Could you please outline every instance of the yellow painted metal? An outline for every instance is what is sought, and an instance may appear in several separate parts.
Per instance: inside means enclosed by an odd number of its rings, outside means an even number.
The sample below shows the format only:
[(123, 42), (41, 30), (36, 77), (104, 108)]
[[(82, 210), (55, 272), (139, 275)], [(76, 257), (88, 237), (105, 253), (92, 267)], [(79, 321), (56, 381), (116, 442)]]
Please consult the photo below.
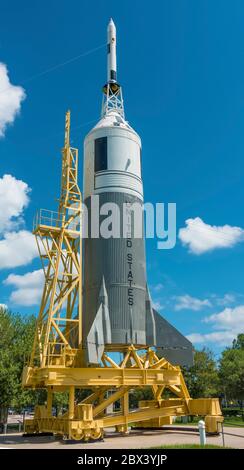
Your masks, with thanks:
[(36, 369), (30, 368), (25, 369), (24, 374), (25, 386), (38, 388), (51, 386), (58, 387), (67, 387), (71, 385), (80, 388), (88, 388), (96, 386), (118, 387), (123, 386), (160, 386), (163, 384), (167, 386), (176, 384), (180, 387), (180, 375), (175, 371), (158, 369), (158, 370), (131, 368), (122, 369), (114, 368), (72, 368), (51, 367), (47, 368), (40, 368)]
[(82, 251), (81, 228), (81, 194), (78, 184), (78, 150), (70, 146), (70, 113), (68, 110), (65, 121), (65, 140), (62, 155), (61, 196), (60, 194), (58, 213), (41, 210), (35, 220), (34, 232), (44, 272), (45, 280), (30, 363), (31, 366), (43, 367), (62, 364), (68, 367), (81, 360), (81, 350), (77, 356), (77, 348), (81, 347), (82, 337), (82, 274), (81, 263)]
[(69, 387), (69, 405), (68, 416), (69, 420), (72, 420), (74, 417), (75, 398), (75, 388), (73, 385)]
[(139, 428), (160, 428), (165, 425), (172, 425), (173, 421), (173, 416), (169, 416), (157, 417), (146, 421), (142, 421), (136, 422), (136, 426), (132, 426), (134, 427)]
[[(36, 406), (34, 420), (25, 420), (25, 432), (30, 433), (50, 432), (62, 434), (64, 438), (79, 440), (97, 439), (103, 436), (103, 431), (106, 427), (115, 426), (117, 430), (127, 433), (130, 422), (145, 427), (157, 427), (171, 422), (172, 416), (193, 415), (206, 416), (206, 427), (212, 432), (216, 432), (222, 419), (218, 399), (191, 399), (180, 368), (171, 364), (164, 358), (158, 358), (154, 350), (148, 347), (136, 349), (133, 345), (122, 347), (116, 344), (108, 345), (104, 353), (99, 367), (87, 367), (83, 359), (82, 316), (82, 273), (81, 194), (78, 184), (78, 151), (70, 146), (70, 112), (67, 112), (65, 122), (65, 140), (62, 157), (61, 193), (58, 212), (41, 211), (35, 221), (34, 231), (45, 276), (45, 281), (31, 357), (23, 372), (22, 383), (25, 388), (47, 388), (47, 406)], [(130, 411), (129, 406), (129, 395), (134, 388), (152, 387), (154, 399), (140, 402), (138, 410)], [(52, 398), (55, 391), (69, 392), (69, 403), (67, 412), (58, 417), (52, 416)], [(91, 390), (89, 396), (80, 403), (75, 403), (75, 388)], [(109, 356), (111, 351), (118, 351), (123, 354), (123, 358), (119, 363)], [(177, 398), (164, 399), (163, 394), (167, 388)], [(113, 412), (110, 407), (120, 400), (120, 411)]]
[(219, 433), (221, 430), (221, 423), (223, 423), (224, 419), (224, 417), (222, 416), (205, 416), (205, 420), (206, 432), (209, 433)]
[(129, 415), (130, 415), (129, 410), (129, 393), (127, 390), (123, 395), (122, 399), (121, 400), (121, 412), (125, 419), (125, 422), (122, 428), (120, 428), (120, 432), (127, 433), (128, 433)]
[(47, 390), (47, 416), (50, 417), (52, 416), (52, 404), (53, 392), (51, 388), (49, 387)]
[[(121, 362), (110, 361), (105, 351), (102, 360), (103, 367), (87, 368), (55, 366), (27, 368), (23, 379), (26, 386), (45, 387), (52, 391), (63, 390), (69, 390), (69, 411), (62, 416), (49, 418), (48, 407), (37, 407), (33, 421), (27, 420), (25, 426), (25, 432), (47, 432), (60, 433), (70, 439), (81, 440), (96, 439), (102, 436), (105, 428), (115, 426), (117, 430), (126, 433), (130, 423), (136, 423), (140, 427), (160, 427), (171, 422), (171, 416), (197, 415), (201, 416), (207, 415), (207, 431), (216, 432), (222, 419), (218, 399), (190, 399), (180, 368), (172, 365), (165, 359), (159, 359), (154, 351), (149, 348), (143, 355), (131, 344)], [(133, 411), (129, 410), (129, 394), (136, 387), (152, 386), (155, 399), (141, 401), (137, 410)], [(92, 390), (89, 396), (80, 403), (75, 405), (74, 394), (75, 388), (88, 388)], [(121, 408), (119, 412), (106, 413), (106, 409), (119, 400), (121, 401)], [(162, 393), (166, 388), (175, 394), (177, 398), (162, 399)]]
[(219, 401), (217, 398), (201, 398), (197, 399), (190, 399), (188, 403), (189, 410), (190, 414), (195, 415), (221, 415), (221, 411)]

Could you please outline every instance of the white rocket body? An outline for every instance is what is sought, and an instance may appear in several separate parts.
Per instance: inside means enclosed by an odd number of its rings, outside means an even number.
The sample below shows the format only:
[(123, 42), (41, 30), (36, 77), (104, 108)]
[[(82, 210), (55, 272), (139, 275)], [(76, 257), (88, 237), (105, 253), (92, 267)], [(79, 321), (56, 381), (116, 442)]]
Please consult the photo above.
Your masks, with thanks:
[[(143, 190), (141, 170), (141, 141), (139, 136), (117, 112), (112, 112), (108, 115), (104, 116), (86, 137), (84, 144), (84, 199), (94, 194), (100, 194), (106, 192), (120, 192), (133, 195), (143, 201)], [(103, 141), (107, 148), (104, 160), (99, 160), (99, 155), (101, 154)], [(99, 147), (99, 143), (101, 147), (101, 151), (97, 150), (98, 154), (97, 159), (95, 158), (96, 146)]]
[[(97, 124), (87, 135), (84, 142), (83, 194), (88, 214), (88, 237), (84, 241), (84, 264), (83, 331), (86, 339), (87, 363), (98, 364), (105, 348), (109, 350), (124, 351), (126, 346), (131, 344), (142, 348), (147, 345), (164, 347), (163, 355), (174, 363), (190, 363), (192, 355), (191, 343), (187, 340), (153, 309), (146, 278), (145, 245), (143, 230), (143, 214), (141, 220), (141, 237), (135, 236), (134, 219), (130, 226), (131, 232), (125, 236), (123, 223), (124, 207), (138, 204), (143, 210), (143, 188), (141, 162), (141, 138), (124, 118), (124, 112), (121, 88), (117, 81), (116, 48), (116, 31), (114, 23), (111, 19), (108, 26), (107, 73), (107, 83), (103, 88), (105, 103), (102, 117)], [(113, 204), (118, 207), (120, 214), (118, 225), (120, 229), (120, 237), (104, 238), (101, 234), (95, 237), (91, 233), (92, 217), (92, 202), (94, 196), (99, 196), (99, 230), (104, 217), (102, 209), (106, 204)], [(176, 352), (185, 349), (185, 353)]]
[[(116, 223), (120, 231), (120, 238), (89, 238), (85, 240), (84, 256), (85, 260), (84, 281), (84, 311), (89, 313), (89, 317), (85, 316), (84, 328), (90, 362), (95, 362), (98, 350), (103, 350), (101, 343), (105, 343), (111, 347), (116, 344), (120, 349), (123, 345), (132, 343), (142, 346), (146, 344), (146, 284), (145, 251), (143, 230), (141, 226), (141, 238), (135, 239), (132, 232), (128, 233), (129, 239), (125, 237), (123, 231), (127, 230), (124, 219), (124, 208), (137, 203), (141, 208), (143, 203), (143, 189), (141, 173), (141, 141), (138, 135), (116, 110), (106, 113), (86, 137), (84, 144), (84, 201), (88, 209), (90, 224), (92, 216), (92, 207), (94, 195), (99, 197), (99, 210), (101, 214), (106, 204), (116, 204), (121, 218)], [(100, 215), (99, 225), (104, 217)], [(154, 316), (151, 311), (151, 324)], [(94, 347), (95, 342), (98, 346)], [(143, 225), (143, 217), (141, 223)]]

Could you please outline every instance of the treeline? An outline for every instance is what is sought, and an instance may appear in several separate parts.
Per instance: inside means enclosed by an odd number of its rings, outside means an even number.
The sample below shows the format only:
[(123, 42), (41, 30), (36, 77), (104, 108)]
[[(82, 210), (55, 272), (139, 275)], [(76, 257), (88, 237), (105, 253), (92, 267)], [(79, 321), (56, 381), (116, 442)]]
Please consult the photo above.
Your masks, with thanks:
[[(7, 310), (0, 308), (0, 407), (14, 407), (20, 410), (28, 406), (32, 406), (38, 403), (44, 403), (46, 399), (46, 394), (44, 390), (35, 391), (29, 390), (23, 390), (21, 386), (21, 378), (23, 367), (27, 360), (31, 352), (35, 329), (35, 316), (24, 317), (17, 314), (13, 314)], [(226, 403), (237, 400), (241, 402), (244, 400), (244, 334), (241, 332), (233, 342), (232, 347), (226, 348), (222, 353), (220, 359), (216, 361), (212, 352), (208, 349), (196, 350), (194, 357), (194, 365), (189, 369), (183, 370), (184, 375), (190, 394), (192, 398), (205, 397), (219, 397)], [(130, 393), (130, 403), (132, 407), (136, 407), (139, 400), (152, 398), (150, 389), (143, 390), (135, 389), (133, 393)], [(60, 394), (56, 393), (54, 399), (54, 406), (58, 409), (67, 404), (68, 397), (67, 394)], [(77, 399), (81, 399), (83, 394), (77, 390)]]

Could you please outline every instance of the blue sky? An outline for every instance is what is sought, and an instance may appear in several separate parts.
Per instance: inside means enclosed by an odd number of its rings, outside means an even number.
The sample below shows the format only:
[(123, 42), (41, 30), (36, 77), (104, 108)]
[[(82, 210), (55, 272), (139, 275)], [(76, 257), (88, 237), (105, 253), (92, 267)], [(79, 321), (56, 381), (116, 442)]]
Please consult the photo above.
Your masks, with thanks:
[[(162, 314), (183, 333), (191, 337), (197, 347), (208, 346), (218, 354), (236, 333), (244, 330), (244, 228), (243, 213), (244, 187), (243, 182), (244, 156), (244, 5), (242, 1), (185, 0), (144, 2), (136, 1), (111, 2), (79, 0), (62, 1), (20, 2), (14, 1), (2, 4), (0, 22), (0, 62), (7, 66), (10, 84), (23, 87), (26, 97), (15, 89), (16, 96), (9, 95), (9, 101), (3, 102), (7, 69), (0, 68), (0, 127), (10, 112), (11, 125), (7, 124), (0, 141), (0, 178), (7, 174), (12, 176), (10, 180), (2, 180), (2, 193), (0, 188), (2, 227), (0, 235), (0, 303), (8, 305), (12, 310), (27, 313), (38, 312), (38, 305), (22, 305), (20, 298), (29, 288), (38, 295), (38, 274), (30, 275), (41, 268), (39, 261), (28, 247), (21, 245), (20, 230), (27, 238), (32, 228), (33, 216), (38, 208), (56, 209), (60, 178), (60, 149), (63, 144), (64, 112), (70, 107), (72, 115), (72, 145), (78, 147), (80, 152), (80, 174), (82, 182), (82, 151), (84, 136), (99, 118), (101, 106), (101, 88), (106, 80), (106, 29), (109, 18), (113, 16), (117, 29), (118, 59), (118, 78), (123, 87), (126, 117), (142, 138), (145, 201), (158, 202), (177, 202), (177, 232), (183, 228), (188, 242), (178, 238), (176, 246), (173, 250), (158, 250), (154, 239), (147, 242), (147, 256), (148, 278), (153, 299)], [(203, 237), (201, 253), (196, 253), (194, 242), (197, 236)], [(199, 230), (194, 231), (185, 222), (192, 218)], [(9, 235), (14, 233), (18, 242), (9, 246)], [(5, 213), (10, 197), (14, 212)], [(5, 265), (8, 252), (13, 259), (11, 267)], [(22, 261), (15, 261), (25, 249), (27, 254)], [(22, 184), (17, 181), (25, 182), (31, 192)], [(6, 196), (7, 187), (11, 194)]]

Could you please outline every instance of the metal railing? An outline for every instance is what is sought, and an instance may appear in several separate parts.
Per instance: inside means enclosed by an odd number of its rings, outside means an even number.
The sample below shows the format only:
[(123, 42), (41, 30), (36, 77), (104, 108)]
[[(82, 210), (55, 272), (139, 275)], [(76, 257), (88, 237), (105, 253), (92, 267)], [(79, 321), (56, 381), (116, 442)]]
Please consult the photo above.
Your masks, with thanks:
[(43, 225), (41, 226), (58, 227), (60, 228), (62, 225), (62, 219), (59, 213), (60, 212), (44, 209), (40, 209), (36, 214), (36, 215), (33, 222), (33, 230), (35, 230), (38, 226)]
[[(43, 226), (61, 228), (64, 221), (62, 216), (59, 212), (45, 209), (40, 209), (36, 214), (36, 215), (33, 222), (33, 231), (35, 231), (39, 226)], [(79, 232), (80, 220), (80, 216), (78, 216), (73, 218), (71, 222), (69, 223), (67, 228), (70, 230), (78, 233)], [(73, 214), (77, 209), (71, 207), (68, 211), (68, 217), (71, 217)]]

